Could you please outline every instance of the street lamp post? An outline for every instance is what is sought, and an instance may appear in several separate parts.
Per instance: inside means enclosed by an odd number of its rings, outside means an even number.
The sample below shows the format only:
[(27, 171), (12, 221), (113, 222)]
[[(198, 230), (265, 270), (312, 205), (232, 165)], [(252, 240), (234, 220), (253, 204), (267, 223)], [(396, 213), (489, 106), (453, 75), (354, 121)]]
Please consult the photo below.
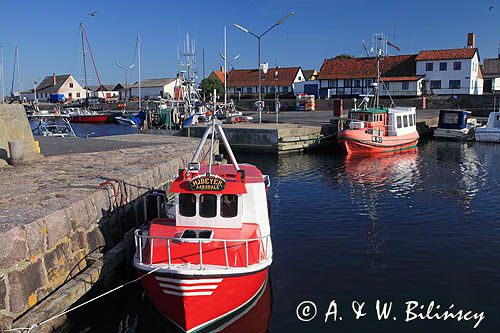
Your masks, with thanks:
[(240, 25), (236, 24), (233, 24), (234, 27), (257, 38), (258, 42), (258, 100), (259, 123), (263, 122), (262, 121), (262, 112), (261, 89), (261, 75), (260, 71), (261, 61), (261, 41), (262, 37), (276, 27), (281, 24), (287, 19), (295, 13), (291, 12), (277, 22), (260, 35), (254, 33)]
[(233, 62), (239, 58), (240, 56), (239, 54), (230, 60), (226, 58), (226, 55), (220, 54), (219, 53), (220, 57), (224, 60), (224, 91), (225, 95), (224, 98), (225, 102), (224, 103), (226, 106), (227, 102), (227, 72), (228, 68), (226, 67), (232, 67)]
[(127, 67), (122, 66), (122, 65), (117, 62), (115, 64), (124, 71), (125, 75), (125, 101), (127, 101), (127, 97), (128, 83), (128, 70), (133, 69), (131, 68), (135, 67), (135, 64), (133, 64)]

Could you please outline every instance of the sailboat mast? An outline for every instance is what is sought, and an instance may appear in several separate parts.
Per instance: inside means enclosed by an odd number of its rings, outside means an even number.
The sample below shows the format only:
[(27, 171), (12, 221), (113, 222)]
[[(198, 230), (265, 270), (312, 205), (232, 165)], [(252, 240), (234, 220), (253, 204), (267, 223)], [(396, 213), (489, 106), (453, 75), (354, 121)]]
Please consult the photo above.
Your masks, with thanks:
[(138, 64), (138, 101), (139, 111), (141, 111), (141, 49), (140, 42), (141, 40), (139, 35), (137, 35), (137, 44)]
[(85, 107), (88, 107), (88, 91), (87, 74), (85, 48), (84, 35), (84, 27), (83, 23), (80, 23), (81, 38), (82, 46), (82, 53), (83, 63), (84, 75), (85, 95)]
[(0, 72), (2, 88), (2, 100), (0, 101), (2, 104), (5, 100), (5, 88), (4, 71), (3, 52), (3, 45), (0, 45)]

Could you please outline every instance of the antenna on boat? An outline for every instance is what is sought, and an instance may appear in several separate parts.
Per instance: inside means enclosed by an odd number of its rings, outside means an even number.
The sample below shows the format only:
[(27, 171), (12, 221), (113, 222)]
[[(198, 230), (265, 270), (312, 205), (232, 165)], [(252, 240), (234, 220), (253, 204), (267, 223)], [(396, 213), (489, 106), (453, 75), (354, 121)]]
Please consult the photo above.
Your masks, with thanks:
[(236, 170), (239, 171), (240, 169), (239, 165), (236, 159), (223, 130), (222, 127), (218, 121), (216, 115), (216, 89), (214, 89), (213, 103), (213, 110), (211, 118), (211, 122), (210, 126), (207, 126), (193, 157), (190, 163), (198, 163), (201, 152), (210, 134), (212, 135), (211, 140), (210, 154), (209, 165), (209, 173), (211, 173), (213, 157), (213, 147), (215, 140), (215, 135), (217, 134), (222, 142), (230, 160)]

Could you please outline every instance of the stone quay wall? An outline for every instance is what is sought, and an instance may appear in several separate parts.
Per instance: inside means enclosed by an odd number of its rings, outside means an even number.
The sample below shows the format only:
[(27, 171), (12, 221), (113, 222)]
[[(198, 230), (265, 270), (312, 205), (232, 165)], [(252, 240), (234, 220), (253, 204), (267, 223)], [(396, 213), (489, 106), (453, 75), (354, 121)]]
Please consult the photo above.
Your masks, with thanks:
[[(179, 168), (185, 166), (192, 156), (198, 140), (178, 137), (163, 137), (164, 144), (159, 146), (127, 149), (123, 150), (49, 157), (30, 166), (5, 167), (0, 171), (0, 242), (2, 249), (0, 253), (0, 329), (15, 326), (12, 322), (40, 303), (52, 293), (92, 263), (92, 253), (105, 253), (121, 242), (124, 236), (143, 222), (143, 195), (151, 188), (168, 188), (178, 173)], [(68, 295), (71, 304), (83, 296), (83, 292)], [(99, 184), (108, 180), (110, 185), (99, 189)], [(123, 197), (119, 185), (123, 184)], [(116, 195), (111, 184), (115, 185)]]

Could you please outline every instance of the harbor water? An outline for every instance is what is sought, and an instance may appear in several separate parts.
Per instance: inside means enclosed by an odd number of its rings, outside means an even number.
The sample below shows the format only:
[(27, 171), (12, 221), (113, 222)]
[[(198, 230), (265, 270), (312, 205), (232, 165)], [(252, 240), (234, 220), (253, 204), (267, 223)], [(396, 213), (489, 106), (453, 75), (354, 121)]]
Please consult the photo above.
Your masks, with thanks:
[[(263, 296), (262, 303), (245, 315), (262, 322), (262, 331), (288, 332), (494, 332), (500, 325), (500, 284), (500, 253), (499, 249), (500, 231), (500, 145), (433, 141), (422, 141), (416, 151), (375, 158), (353, 158), (337, 153), (307, 154), (278, 156), (247, 154), (238, 156), (240, 162), (252, 162), (272, 178), (269, 195), (274, 258), (270, 274), (271, 298)], [(72, 332), (177, 332), (148, 302), (140, 283), (127, 286), (116, 293), (76, 311), (69, 316)], [(432, 301), (441, 308), (437, 312), (461, 310), (484, 313), (485, 319), (473, 330), (476, 320), (419, 320), (405, 321), (407, 301), (417, 301), (426, 308)], [(317, 316), (308, 322), (297, 319), (297, 306), (304, 301), (315, 302)], [(378, 320), (375, 308), (377, 300), (388, 303), (393, 302), (391, 316), (386, 320)], [(354, 301), (365, 302), (364, 311), (366, 315), (356, 320), (351, 306)], [(325, 315), (332, 301), (338, 306), (337, 321), (331, 315), (325, 324)], [(227, 327), (226, 331), (245, 332), (236, 322)], [(135, 274), (123, 271), (123, 282), (133, 278)]]

